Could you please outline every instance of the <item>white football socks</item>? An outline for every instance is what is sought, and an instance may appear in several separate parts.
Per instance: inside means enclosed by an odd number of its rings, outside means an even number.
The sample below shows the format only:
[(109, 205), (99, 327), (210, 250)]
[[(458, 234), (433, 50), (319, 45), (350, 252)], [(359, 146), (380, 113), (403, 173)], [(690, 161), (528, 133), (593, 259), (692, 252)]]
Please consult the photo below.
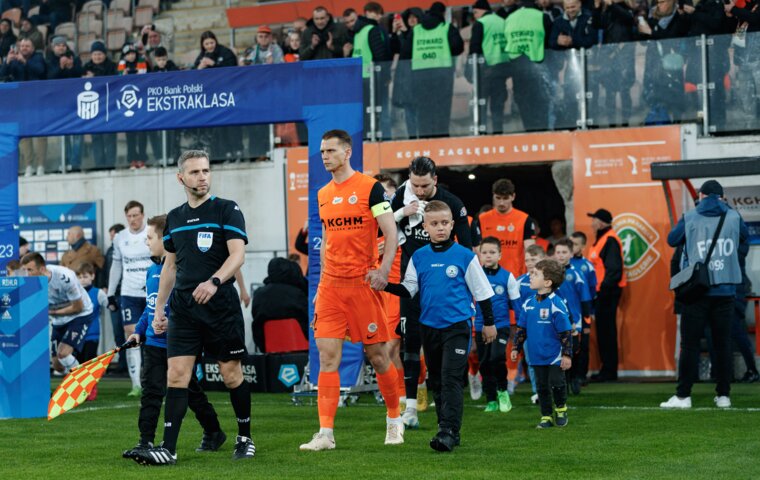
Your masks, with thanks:
[(139, 347), (135, 347), (126, 350), (126, 358), (130, 379), (131, 379), (133, 388), (141, 388), (140, 376), (141, 366), (141, 352)]

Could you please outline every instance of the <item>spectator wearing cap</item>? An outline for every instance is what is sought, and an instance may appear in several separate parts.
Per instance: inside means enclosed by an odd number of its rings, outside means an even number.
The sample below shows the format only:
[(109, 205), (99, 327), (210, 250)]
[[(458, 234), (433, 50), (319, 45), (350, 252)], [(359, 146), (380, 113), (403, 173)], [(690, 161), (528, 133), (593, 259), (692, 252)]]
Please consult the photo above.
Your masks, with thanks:
[[(92, 77), (111, 76), (117, 74), (117, 66), (108, 56), (105, 44), (101, 41), (96, 41), (92, 43), (90, 50), (91, 54), (90, 59), (83, 67), (84, 71), (84, 77)], [(106, 168), (113, 168), (116, 156), (116, 134), (98, 134), (92, 136), (92, 150), (94, 167), (99, 169)]]
[[(717, 363), (714, 367), (716, 379), (716, 395), (713, 400), (718, 408), (730, 408), (730, 383), (733, 377), (733, 355), (731, 339), (731, 328), (737, 286), (742, 283), (742, 272), (740, 262), (748, 250), (749, 231), (741, 216), (723, 200), (723, 189), (720, 183), (714, 180), (708, 180), (700, 186), (697, 207), (685, 213), (669, 234), (667, 240), (671, 247), (683, 246), (682, 267), (705, 261), (709, 249), (713, 248), (707, 267), (710, 284), (708, 292), (692, 303), (683, 303), (680, 325), (681, 340), (676, 395), (659, 405), (664, 408), (691, 408), (691, 389), (698, 376), (700, 341), (707, 326), (710, 330)], [(710, 245), (720, 227), (714, 247)]]
[(599, 352), (602, 365), (599, 372), (591, 377), (591, 381), (604, 382), (617, 380), (618, 358), (618, 347), (616, 318), (617, 308), (622, 292), (627, 283), (623, 267), (623, 244), (611, 225), (613, 218), (611, 213), (605, 209), (599, 209), (595, 212), (587, 215), (592, 218), (592, 228), (596, 233), (596, 239), (589, 252), (589, 258), (595, 269), (597, 278), (597, 289), (595, 303), (595, 319)]
[(488, 0), (477, 0), (472, 8), (473, 15), (476, 20), (472, 26), (469, 54), (481, 56), (485, 62), (483, 65), (478, 64), (478, 78), (482, 87), (479, 92), (482, 101), (478, 101), (482, 123), (487, 123), (486, 107), (490, 113), (491, 127), (488, 133), (499, 134), (503, 132), (505, 105), (507, 98), (506, 82), (508, 75), (507, 71), (509, 58), (504, 49), (506, 45), (506, 39), (504, 35), (505, 20), (492, 12)]
[[(130, 43), (126, 43), (122, 48), (122, 57), (118, 64), (117, 69), (118, 75), (131, 75), (144, 74), (148, 73), (148, 65), (146, 59), (138, 53), (137, 45)], [(146, 132), (126, 132), (127, 146), (127, 159), (130, 163), (130, 169), (138, 169), (145, 168), (148, 159), (147, 148), (147, 136)], [(161, 153), (154, 150), (153, 153), (156, 158)]]
[(242, 60), (244, 65), (276, 64), (284, 62), (284, 55), (282, 49), (277, 43), (273, 41), (273, 36), (271, 28), (267, 25), (259, 26), (256, 36), (256, 43), (252, 48), (248, 49), (245, 56)]
[(323, 59), (340, 58), (344, 57), (344, 46), (348, 39), (348, 33), (346, 27), (342, 24), (335, 22), (331, 15), (324, 6), (318, 6), (313, 11), (312, 17), (306, 24), (305, 30), (303, 30), (300, 49), (300, 58), (302, 61), (307, 60), (316, 60)]
[(2, 19), (0, 22), (0, 56), (3, 60), (8, 54), (12, 45), (16, 44), (17, 38), (13, 32), (12, 23), (9, 19)]

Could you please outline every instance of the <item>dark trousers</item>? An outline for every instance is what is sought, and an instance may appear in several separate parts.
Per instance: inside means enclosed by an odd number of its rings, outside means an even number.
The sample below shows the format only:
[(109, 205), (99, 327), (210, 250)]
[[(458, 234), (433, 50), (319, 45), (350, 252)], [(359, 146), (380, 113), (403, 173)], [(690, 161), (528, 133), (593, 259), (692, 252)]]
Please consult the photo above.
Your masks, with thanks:
[[(126, 341), (124, 333), (124, 329), (122, 319), (121, 312), (118, 308), (116, 311), (108, 311), (109, 315), (110, 315), (114, 338), (115, 345), (120, 346)], [(123, 372), (127, 370), (126, 359), (126, 352), (119, 353), (118, 369)], [(116, 296), (117, 305), (120, 305), (120, 297)]]
[(574, 354), (572, 371), (574, 376), (583, 380), (586, 378), (588, 372), (589, 356), (589, 333), (580, 333), (580, 348), (577, 354), (575, 356)]
[(754, 351), (747, 332), (747, 327), (745, 317), (746, 301), (742, 298), (737, 298), (734, 302), (734, 314), (732, 318), (731, 331), (731, 337), (734, 341), (745, 362), (747, 371), (757, 371), (755, 360)]
[(91, 144), (94, 168), (114, 168), (117, 160), (117, 139), (116, 134), (96, 134), (92, 136), (92, 146)]
[(525, 131), (545, 130), (549, 128), (549, 114), (551, 101), (550, 92), (550, 81), (548, 69), (543, 63), (534, 63), (523, 55), (510, 62), (510, 71), (512, 75), (514, 87), (514, 99), (518, 106)]
[(505, 106), (508, 95), (506, 84), (507, 76), (508, 78), (507, 64), (501, 64), (493, 66), (488, 66), (484, 65), (479, 69), (482, 88), (478, 95), (483, 103), (480, 107), (480, 121), (481, 125), (487, 125), (487, 115), (486, 106), (491, 118), (491, 122), (492, 128), (487, 132), (495, 134), (503, 133), (504, 123)]
[(488, 402), (497, 401), (497, 391), (503, 391), (507, 390), (508, 385), (506, 361), (506, 349), (509, 336), (509, 327), (497, 329), (497, 337), (492, 343), (487, 344), (483, 341), (481, 333), (476, 333), (476, 340), (478, 359), (480, 366), (480, 372), (482, 376), (482, 385)]
[(680, 325), (681, 341), (681, 350), (679, 360), (679, 367), (678, 384), (676, 394), (681, 398), (690, 396), (693, 384), (698, 379), (700, 346), (700, 341), (706, 325), (710, 327), (717, 363), (714, 367), (716, 379), (716, 392), (718, 396), (728, 396), (730, 392), (730, 385), (732, 374), (731, 324), (734, 306), (734, 297), (713, 297), (705, 296), (696, 302), (684, 306), (682, 313)]
[(434, 137), (449, 136), (454, 82), (454, 68), (432, 68), (413, 71), (412, 76), (413, 81), (412, 90), (418, 116), (419, 136), (424, 137)]
[(400, 324), (403, 341), (403, 357), (406, 395), (410, 399), (416, 399), (418, 387), (418, 378), (420, 374), (421, 367), (420, 358), (420, 351), (422, 344), (419, 319), (421, 311), (419, 293), (412, 298), (400, 298), (400, 308), (401, 320)]
[(616, 317), (617, 309), (620, 298), (622, 292), (620, 288), (615, 288), (608, 290), (603, 290), (599, 291), (595, 304), (597, 338), (600, 357), (602, 365), (600, 372), (600, 377), (607, 379), (617, 379), (618, 357), (617, 328)]
[(459, 433), (461, 426), (463, 410), (463, 389), (462, 372), (466, 369), (471, 337), (471, 326), (469, 321), (462, 321), (445, 328), (439, 329), (421, 325), (420, 329), (428, 372), (428, 387), (433, 393), (438, 421), (439, 430), (449, 430), (455, 434)]
[(556, 407), (564, 407), (566, 403), (567, 395), (565, 376), (559, 365), (532, 365), (535, 374), (536, 386), (541, 414), (543, 416), (551, 416), (553, 412), (552, 403), (552, 398)]
[[(149, 345), (144, 345), (141, 377), (142, 391), (140, 410), (138, 420), (141, 442), (153, 442), (161, 408), (167, 389), (167, 374), (168, 366), (166, 349)], [(196, 418), (206, 433), (212, 433), (220, 431), (220, 427), (215, 410), (209, 402), (198, 381), (197, 377), (193, 373), (188, 388), (188, 406), (195, 414)]]

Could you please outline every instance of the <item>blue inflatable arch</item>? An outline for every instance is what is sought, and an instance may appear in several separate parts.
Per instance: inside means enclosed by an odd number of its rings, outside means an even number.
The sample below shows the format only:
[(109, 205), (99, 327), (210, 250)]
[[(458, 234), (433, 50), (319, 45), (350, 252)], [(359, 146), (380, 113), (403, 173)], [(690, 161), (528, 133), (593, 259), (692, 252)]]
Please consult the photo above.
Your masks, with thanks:
[[(134, 131), (215, 127), (269, 123), (304, 122), (308, 128), (309, 158), (309, 216), (310, 246), (315, 246), (321, 233), (315, 192), (331, 178), (322, 165), (319, 149), (322, 133), (331, 129), (344, 129), (352, 135), (354, 145), (351, 163), (355, 169), (362, 170), (363, 109), (361, 59), (342, 59), (247, 67), (237, 67), (125, 76), (94, 77), (78, 79), (0, 84), (0, 157), (3, 167), (0, 171), (0, 247), (0, 255), (0, 271), (14, 257), (18, 247), (18, 140), (25, 137), (94, 134)], [(342, 383), (347, 386), (355, 383), (361, 358), (361, 346), (345, 350), (347, 371), (342, 365)], [(310, 294), (314, 295), (319, 274), (319, 252), (312, 249), (309, 258)], [(318, 356), (311, 339), (311, 378), (315, 384), (318, 371)], [(264, 226), (247, 225), (251, 233)], [(246, 208), (245, 199), (235, 199)]]

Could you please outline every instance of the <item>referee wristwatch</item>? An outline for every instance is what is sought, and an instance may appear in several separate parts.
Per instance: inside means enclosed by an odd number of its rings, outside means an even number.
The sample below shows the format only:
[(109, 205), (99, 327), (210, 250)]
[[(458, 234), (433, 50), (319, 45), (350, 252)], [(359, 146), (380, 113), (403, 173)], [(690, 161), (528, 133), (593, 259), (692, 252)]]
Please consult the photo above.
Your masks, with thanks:
[(222, 282), (221, 281), (218, 277), (215, 276), (210, 279), (212, 283), (215, 287), (217, 287), (221, 286)]

